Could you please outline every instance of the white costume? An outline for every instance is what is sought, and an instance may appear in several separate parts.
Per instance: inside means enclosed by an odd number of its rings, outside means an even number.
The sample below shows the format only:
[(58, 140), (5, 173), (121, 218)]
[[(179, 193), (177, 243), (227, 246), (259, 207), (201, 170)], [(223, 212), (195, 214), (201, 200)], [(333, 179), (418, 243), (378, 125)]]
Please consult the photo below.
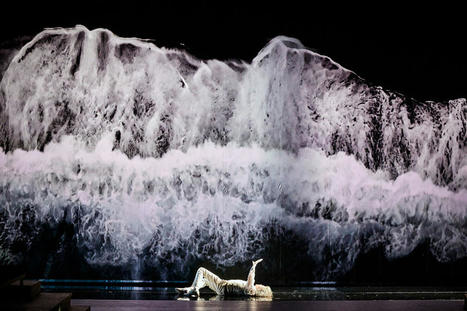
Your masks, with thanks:
[(255, 278), (255, 269), (257, 264), (263, 260), (259, 259), (260, 260), (254, 261), (248, 275), (247, 281), (241, 280), (224, 280), (208, 270), (202, 267), (198, 269), (192, 285), (190, 287), (180, 288), (176, 288), (177, 292), (182, 294), (189, 295), (194, 294), (199, 296), (199, 290), (207, 286), (219, 295), (231, 296), (232, 295), (237, 296), (241, 295), (261, 297), (272, 297), (272, 289), (268, 286), (254, 284)]

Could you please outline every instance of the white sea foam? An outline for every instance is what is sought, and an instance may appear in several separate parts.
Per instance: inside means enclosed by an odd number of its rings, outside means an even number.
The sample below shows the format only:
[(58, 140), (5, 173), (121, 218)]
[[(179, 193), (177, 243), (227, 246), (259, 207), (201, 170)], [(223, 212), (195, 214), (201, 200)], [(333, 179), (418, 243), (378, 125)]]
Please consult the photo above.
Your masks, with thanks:
[[(265, 150), (259, 146), (241, 147), (234, 143), (222, 147), (210, 142), (184, 151), (172, 150), (159, 159), (137, 157), (130, 159), (119, 151), (112, 151), (112, 135), (105, 135), (94, 150), (87, 151), (84, 144), (69, 136), (64, 136), (61, 142), (48, 144), (43, 152), (17, 150), (10, 154), (1, 154), (0, 165), (1, 204), (8, 215), (7, 225), (9, 238), (18, 238), (18, 221), (25, 204), (33, 205), (36, 223), (62, 221), (66, 209), (70, 219), (80, 218), (77, 235), (81, 247), (87, 250), (87, 261), (97, 264), (124, 264), (136, 259), (149, 246), (151, 258), (155, 263), (169, 254), (174, 262), (181, 262), (192, 256), (228, 266), (262, 252), (261, 246), (252, 253), (250, 245), (258, 241), (260, 246), (268, 239), (262, 229), (273, 223), (289, 230), (308, 241), (308, 251), (311, 258), (324, 266), (330, 265), (322, 249), (330, 245), (337, 252), (347, 250), (339, 258), (336, 270), (347, 271), (360, 252), (379, 245), (385, 246), (387, 255), (393, 257), (408, 255), (419, 243), (429, 240), (434, 256), (443, 261), (464, 257), (467, 251), (467, 207), (467, 190), (453, 192), (444, 187), (440, 187), (412, 172), (404, 174), (392, 181), (381, 171), (374, 173), (367, 169), (352, 156), (341, 153), (331, 156), (310, 148), (304, 148), (296, 155), (282, 150)], [(183, 245), (188, 253), (183, 256), (172, 255)], [(362, 245), (362, 236), (371, 235)]]
[(74, 28), (46, 30), (38, 35), (14, 57), (0, 84), (0, 120), (3, 125), (0, 145), (6, 150), (21, 148), (28, 150), (41, 149), (50, 141), (58, 141), (62, 135), (75, 135), (92, 147), (107, 131), (115, 132), (115, 147), (129, 156), (159, 157), (171, 149), (184, 150), (207, 141), (222, 145), (233, 141), (244, 147), (254, 144), (266, 149), (281, 149), (297, 153), (303, 147), (317, 148), (331, 154), (341, 151), (354, 155), (371, 170), (384, 169), (393, 177), (412, 170), (440, 185), (447, 185), (452, 189), (467, 188), (466, 180), (459, 173), (466, 165), (466, 99), (453, 100), (447, 103), (417, 102), (381, 88), (367, 85), (364, 80), (325, 57), (304, 48), (298, 40), (285, 37), (274, 38), (250, 64), (199, 60), (182, 51), (160, 48), (142, 40), (121, 38), (104, 29), (88, 30), (80, 25)]
[(142, 40), (119, 38), (103, 28), (91, 31), (80, 26), (70, 29), (46, 30), (21, 49), (10, 64), (0, 84), (0, 213), (0, 258), (12, 258), (9, 247), (18, 239), (30, 246), (38, 229), (24, 230), (26, 224), (55, 224), (64, 219), (75, 226), (77, 245), (89, 263), (123, 265), (145, 256), (155, 265), (162, 260), (181, 268), (191, 257), (230, 266), (261, 253), (271, 237), (265, 228), (272, 226), (293, 234), (306, 243), (309, 258), (328, 275), (347, 271), (360, 253), (383, 246), (388, 257), (406, 256), (419, 244), (426, 243), (439, 261), (455, 260), (467, 256), (467, 199), (466, 100), (460, 99), (444, 103), (421, 103), (371, 85), (328, 58), (305, 49), (298, 40), (285, 37), (274, 38), (250, 64), (199, 60), (182, 51), (160, 48)]

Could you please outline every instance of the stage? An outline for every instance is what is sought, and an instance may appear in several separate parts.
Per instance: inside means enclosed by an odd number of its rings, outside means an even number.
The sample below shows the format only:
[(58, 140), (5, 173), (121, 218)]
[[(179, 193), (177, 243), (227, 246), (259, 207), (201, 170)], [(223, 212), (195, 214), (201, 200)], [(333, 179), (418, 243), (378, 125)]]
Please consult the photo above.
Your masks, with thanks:
[(396, 300), (344, 301), (241, 301), (182, 301), (160, 300), (104, 300), (82, 299), (76, 299), (72, 300), (72, 307), (82, 305), (91, 306), (91, 310), (96, 311), (100, 311), (141, 310), (163, 310), (167, 311), (174, 310), (233, 310), (237, 311), (246, 310), (320, 310), (324, 311), (337, 310), (344, 310), (349, 311), (356, 310), (360, 311), (373, 310), (385, 311), (388, 310), (409, 310), (413, 311), (432, 310), (442, 310), (446, 311), (455, 310), (462, 310), (463, 306), (463, 300)]
[(69, 288), (73, 293), (72, 306), (90, 306), (92, 311), (107, 310), (115, 311), (135, 309), (142, 310), (248, 310), (356, 310), (362, 311), (369, 310), (415, 310), (463, 310), (467, 287), (429, 287), (347, 286), (334, 286), (330, 284), (323, 284), (319, 286), (285, 287), (273, 288), (274, 298), (264, 298), (224, 297), (215, 295), (207, 289), (201, 290), (201, 297), (184, 297), (176, 294), (174, 287), (135, 287), (122, 287), (88, 286)]

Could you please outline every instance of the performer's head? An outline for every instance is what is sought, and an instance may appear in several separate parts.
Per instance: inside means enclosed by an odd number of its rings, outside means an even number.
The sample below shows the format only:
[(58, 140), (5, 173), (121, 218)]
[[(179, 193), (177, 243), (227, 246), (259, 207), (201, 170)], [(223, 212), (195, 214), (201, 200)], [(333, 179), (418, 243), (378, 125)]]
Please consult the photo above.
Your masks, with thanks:
[(272, 297), (272, 291), (270, 287), (268, 286), (257, 284), (255, 286), (256, 291), (255, 296), (260, 297)]

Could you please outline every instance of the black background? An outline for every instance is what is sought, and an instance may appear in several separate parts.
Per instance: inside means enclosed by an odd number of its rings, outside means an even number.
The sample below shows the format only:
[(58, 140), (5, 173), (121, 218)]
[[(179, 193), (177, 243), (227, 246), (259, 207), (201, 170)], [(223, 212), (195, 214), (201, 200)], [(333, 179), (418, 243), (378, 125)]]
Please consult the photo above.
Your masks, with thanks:
[(1, 41), (6, 41), (20, 35), (34, 35), (46, 27), (71, 27), (80, 23), (91, 29), (102, 27), (109, 29), (118, 35), (154, 39), (155, 45), (185, 49), (199, 58), (206, 59), (242, 59), (249, 62), (269, 40), (278, 35), (285, 35), (298, 38), (308, 47), (318, 52), (329, 56), (345, 67), (354, 71), (365, 79), (420, 100), (444, 100), (467, 96), (467, 21), (464, 9), (443, 2), (443, 6), (422, 4), (415, 7), (391, 2), (385, 5), (327, 2), (268, 1), (264, 2), (157, 1), (147, 2), (132, 1), (118, 2), (95, 1), (74, 1), (48, 2), (38, 1), (31, 3), (17, 1), (10, 4), (11, 8), (5, 9), (0, 19)]

